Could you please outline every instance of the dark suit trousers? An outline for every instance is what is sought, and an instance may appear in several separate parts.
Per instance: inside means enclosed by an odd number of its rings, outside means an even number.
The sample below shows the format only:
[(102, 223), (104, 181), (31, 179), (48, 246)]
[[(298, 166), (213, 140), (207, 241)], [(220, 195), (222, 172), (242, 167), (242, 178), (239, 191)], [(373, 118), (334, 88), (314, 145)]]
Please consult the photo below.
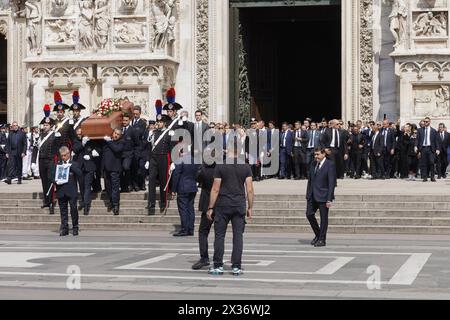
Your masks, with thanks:
[(53, 160), (51, 159), (44, 159), (42, 158), (38, 160), (39, 166), (39, 172), (41, 180), (42, 187), (43, 193), (43, 203), (47, 205), (51, 204), (53, 201), (53, 192), (51, 191), (48, 196), (47, 196), (53, 177), (51, 177), (51, 167), (53, 164)]
[(393, 162), (394, 158), (395, 157), (390, 154), (390, 150), (389, 150), (385, 148), (383, 152), (383, 161), (385, 172), (386, 177), (392, 177), (394, 174), (393, 170), (394, 168), (394, 164)]
[(341, 179), (344, 178), (344, 161), (343, 156), (338, 148), (331, 148), (332, 152), (331, 155), (331, 159), (334, 163), (336, 168), (336, 175), (337, 179)]
[(223, 207), (216, 207), (214, 214), (214, 228), (215, 232), (214, 251), (214, 268), (223, 267), (224, 244), (228, 223), (231, 221), (233, 233), (233, 244), (231, 260), (232, 266), (240, 268), (241, 264), (243, 248), (243, 235), (245, 228), (245, 223), (246, 207), (231, 207), (227, 208)]
[(213, 221), (208, 220), (206, 212), (203, 212), (201, 218), (199, 229), (199, 244), (200, 256), (202, 261), (209, 261), (208, 246), (208, 238), (213, 222)]
[(105, 186), (107, 193), (108, 198), (112, 206), (119, 206), (120, 204), (120, 179), (121, 173), (119, 172), (109, 171), (105, 171)]
[(438, 158), (437, 169), (438, 167), (438, 175), (442, 177), (445, 177), (447, 168), (449, 163), (448, 164), (448, 159), (447, 150), (442, 150), (441, 148), (441, 152)]
[(294, 155), (294, 160), (293, 158), (294, 166), (294, 174), (295, 178), (307, 177), (306, 176), (306, 154), (304, 150), (300, 147), (294, 147), (293, 151)]
[(371, 170), (371, 174), (373, 178), (380, 178), (385, 176), (384, 163), (383, 159), (383, 155), (377, 156), (376, 155), (372, 153), (371, 156), (370, 162)]
[(159, 178), (160, 188), (160, 208), (164, 208), (167, 207), (167, 195), (169, 191), (169, 187), (165, 192), (164, 189), (166, 185), (169, 173), (169, 159), (170, 155), (153, 154), (149, 162), (149, 176), (148, 207), (153, 209), (156, 205), (156, 181), (157, 177)]
[[(82, 196), (82, 202), (86, 208), (91, 206), (91, 199), (92, 187), (94, 179), (94, 171), (90, 171), (92, 172), (83, 172), (83, 176), (82, 178), (83, 182), (82, 186), (80, 184), (80, 191)], [(82, 190), (81, 187), (83, 188)]]
[(358, 151), (352, 151), (351, 154), (352, 172), (354, 175), (361, 176), (361, 170), (362, 156), (362, 152)]
[(21, 155), (9, 155), (8, 168), (8, 179), (11, 179), (16, 178), (21, 179), (22, 177), (22, 159)]
[(291, 177), (291, 165), (290, 167), (291, 161), (291, 154), (288, 153), (286, 149), (286, 148), (281, 147), (280, 150), (280, 177)]
[(61, 219), (61, 231), (65, 231), (69, 229), (68, 222), (68, 205), (70, 202), (70, 212), (72, 220), (72, 226), (74, 230), (78, 230), (78, 218), (77, 201), (77, 197), (71, 198), (67, 196), (58, 199), (60, 209)]
[(0, 179), (3, 179), (7, 177), (7, 160), (5, 155), (0, 155)]
[[(307, 206), (306, 215), (309, 222), (313, 230), (316, 237), (320, 240), (326, 241), (326, 237), (328, 226), (328, 214), (329, 210), (326, 206), (326, 203), (319, 203), (314, 200), (315, 199), (311, 199), (307, 201)], [(318, 209), (320, 212), (320, 228), (315, 215)]]
[(128, 189), (131, 185), (132, 187), (132, 172), (131, 170), (133, 158), (132, 158), (127, 157), (122, 159), (122, 167), (121, 186), (122, 191)]
[(435, 172), (434, 168), (435, 158), (435, 154), (432, 152), (431, 147), (423, 147), (421, 153), (420, 165), (421, 167), (421, 178), (425, 178), (429, 177), (434, 178)]
[(181, 232), (194, 232), (195, 217), (195, 213), (194, 202), (196, 195), (195, 191), (194, 193), (177, 194), (177, 201), (178, 211), (180, 216), (181, 222)]

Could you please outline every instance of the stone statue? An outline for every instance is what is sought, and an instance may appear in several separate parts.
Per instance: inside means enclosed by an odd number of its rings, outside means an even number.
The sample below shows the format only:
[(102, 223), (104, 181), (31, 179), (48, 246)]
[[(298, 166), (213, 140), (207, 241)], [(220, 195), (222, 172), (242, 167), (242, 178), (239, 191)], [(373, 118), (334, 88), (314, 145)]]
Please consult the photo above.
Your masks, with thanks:
[(155, 34), (153, 44), (153, 49), (163, 49), (169, 43), (175, 40), (174, 31), (176, 20), (175, 16), (173, 16), (173, 13), (175, 5), (175, 0), (157, 0), (152, 7), (152, 11), (155, 18), (155, 22), (154, 26)]
[(65, 12), (68, 6), (68, 0), (51, 0), (52, 13), (55, 15), (60, 16), (64, 15)]
[(26, 8), (27, 30), (27, 39), (29, 43), (30, 47), (30, 51), (33, 53), (41, 54), (42, 51), (41, 46), (41, 22), (42, 18), (40, 4), (40, 0), (28, 0), (25, 4)]
[(138, 2), (137, 0), (122, 0), (121, 3), (122, 3), (122, 7), (127, 10), (132, 10), (136, 9)]
[(116, 27), (116, 36), (115, 38), (117, 42), (128, 43), (140, 43), (145, 42), (145, 26), (143, 25), (140, 26), (135, 24), (124, 23), (120, 26)]
[(93, 25), (94, 5), (92, 0), (83, 0), (79, 2), (80, 12), (81, 17), (79, 27), (79, 40), (83, 48), (87, 49), (92, 48), (94, 44), (93, 31)]
[(75, 36), (74, 33), (74, 29), (72, 23), (69, 21), (58, 19), (60, 20), (58, 20), (54, 22), (48, 22), (48, 26), (55, 30), (55, 33), (52, 39), (54, 42), (63, 43), (73, 41)]
[(94, 33), (95, 37), (95, 41), (99, 49), (104, 49), (108, 41), (109, 30), (111, 23), (109, 12), (109, 0), (100, 0), (96, 1), (95, 14), (94, 13), (95, 29)]
[(448, 115), (449, 113), (450, 101), (450, 87), (446, 85), (441, 85), (441, 88), (437, 89), (435, 93), (436, 97), (436, 108), (432, 115), (435, 117), (443, 117)]
[(390, 22), (390, 29), (394, 37), (395, 41), (394, 48), (398, 48), (403, 40), (406, 32), (406, 19), (408, 15), (408, 9), (406, 4), (404, 0), (392, 0), (392, 10), (389, 16)]
[(428, 37), (433, 36), (446, 36), (447, 26), (447, 20), (444, 14), (445, 13), (441, 13), (435, 16), (434, 16), (433, 12), (427, 12), (419, 15), (414, 23), (413, 29), (415, 32), (416, 36), (424, 36)]

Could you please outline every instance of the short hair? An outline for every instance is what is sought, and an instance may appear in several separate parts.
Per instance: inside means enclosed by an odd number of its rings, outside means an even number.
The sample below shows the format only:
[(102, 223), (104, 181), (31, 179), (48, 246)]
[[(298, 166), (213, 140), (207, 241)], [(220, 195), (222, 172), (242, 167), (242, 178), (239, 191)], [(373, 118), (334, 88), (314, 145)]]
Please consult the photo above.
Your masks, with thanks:
[(375, 125), (375, 121), (372, 120), (370, 121), (369, 122), (370, 125)]
[(123, 133), (121, 128), (116, 128), (115, 127), (114, 132), (119, 134), (122, 135)]
[(271, 124), (275, 126), (275, 122), (271, 120), (270, 122), (269, 120), (269, 124)]
[(319, 153), (324, 154), (326, 153), (325, 148), (321, 147), (316, 147), (314, 150), (314, 152), (321, 152)]
[(429, 117), (425, 117), (424, 120), (431, 120), (431, 118)]
[(289, 125), (288, 122), (283, 122), (282, 125)]
[(126, 118), (130, 119), (130, 115), (128, 113), (124, 113), (126, 114), (123, 114), (123, 118)]
[(307, 121), (311, 123), (312, 121), (312, 119), (311, 118), (307, 118), (303, 121)]
[(142, 114), (142, 108), (139, 106), (134, 106), (133, 110), (138, 110), (140, 114), (141, 112)]
[(70, 151), (68, 147), (67, 146), (63, 146), (59, 148), (59, 152), (60, 154), (65, 153), (69, 153)]
[(443, 126), (441, 127), (446, 128), (446, 125), (443, 123), (439, 123), (439, 126)]
[(197, 110), (196, 109), (195, 114), (197, 113), (201, 113), (199, 114), (203, 115), (203, 111), (201, 110)]

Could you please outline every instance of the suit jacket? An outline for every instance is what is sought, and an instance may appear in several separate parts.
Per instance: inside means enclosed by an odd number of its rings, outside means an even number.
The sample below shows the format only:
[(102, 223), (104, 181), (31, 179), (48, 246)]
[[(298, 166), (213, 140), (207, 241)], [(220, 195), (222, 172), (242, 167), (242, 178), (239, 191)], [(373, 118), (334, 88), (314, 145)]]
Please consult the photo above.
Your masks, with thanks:
[(200, 150), (200, 146), (204, 149), (205, 149), (208, 143), (207, 141), (203, 141), (204, 134), (209, 128), (209, 127), (206, 123), (202, 121), (201, 126), (198, 130), (197, 127), (197, 123), (192, 123), (193, 125), (192, 129), (193, 131), (192, 143), (194, 144), (194, 149), (199, 150)]
[(383, 153), (384, 149), (384, 138), (381, 133), (382, 132), (378, 132), (378, 135), (377, 135), (375, 140), (373, 140), (375, 133), (372, 136), (371, 151), (372, 151), (374, 155), (381, 154)]
[(25, 133), (20, 130), (15, 131), (17, 132), (11, 131), (9, 134), (6, 143), (5, 150), (6, 148), (6, 153), (13, 156), (16, 155), (20, 156), (21, 154), (26, 153), (27, 147), (27, 138), (25, 134)]
[[(295, 130), (293, 133), (293, 146), (295, 147), (297, 142), (300, 142), (300, 146), (302, 149), (306, 149), (307, 148), (308, 136), (308, 131), (304, 130)], [(300, 131), (300, 141), (298, 141), (296, 140), (298, 131)]]
[(193, 164), (193, 158), (191, 164), (182, 162), (176, 165), (175, 169), (172, 175), (172, 190), (179, 194), (196, 193), (198, 190), (196, 180), (198, 169), (198, 165)]
[[(396, 148), (396, 133), (394, 129), (390, 128), (389, 127), (387, 134), (387, 138), (383, 133), (383, 138), (385, 142), (385, 143), (384, 147), (389, 151)], [(385, 132), (385, 130), (384, 128), (380, 130), (381, 133)]]
[(6, 154), (6, 150), (7, 138), (5, 133), (0, 133), (0, 156), (4, 156)]
[(134, 156), (139, 154), (138, 150), (140, 150), (140, 140), (138, 136), (139, 134), (139, 129), (134, 128), (130, 125), (125, 133), (125, 134), (122, 135), (122, 139), (124, 144), (124, 149), (122, 154), (122, 158), (133, 158)]
[(292, 131), (290, 130), (288, 130), (284, 132), (280, 132), (280, 149), (283, 145), (283, 135), (286, 134), (286, 145), (285, 145), (287, 153), (289, 154), (293, 152), (293, 147), (294, 135)]
[[(348, 154), (347, 140), (348, 136), (345, 132), (345, 130), (339, 129), (337, 129), (338, 136), (339, 140), (339, 152), (342, 154)], [(321, 135), (322, 143), (321, 141), (322, 146), (329, 149), (332, 142), (333, 134), (333, 130), (335, 130), (331, 128), (327, 128), (323, 134)], [(334, 144), (337, 144), (336, 140)]]
[[(76, 198), (78, 193), (77, 184), (77, 178), (80, 178), (82, 176), (82, 172), (77, 162), (71, 161), (71, 164), (68, 183), (61, 185), (56, 185), (56, 196), (58, 199), (62, 198), (66, 196), (70, 198)], [(51, 177), (53, 178), (53, 182), (55, 181), (56, 165), (52, 165)], [(62, 161), (59, 161), (58, 164), (62, 164)]]
[(441, 148), (441, 152), (447, 154), (447, 150), (450, 144), (450, 133), (448, 132), (444, 132), (444, 139), (442, 139), (441, 135), (442, 134), (438, 132), (439, 139)]
[[(312, 145), (314, 149), (315, 148), (320, 147), (320, 139), (321, 135), (320, 131), (316, 130), (314, 130), (314, 141)], [(307, 148), (309, 148), (310, 141), (312, 140), (313, 136), (313, 130), (309, 130), (307, 133), (308, 137)]]
[[(431, 127), (429, 127), (430, 131), (430, 144), (432, 152), (434, 153), (441, 148), (439, 135), (435, 129)], [(418, 131), (417, 135), (418, 143), (417, 141), (419, 152), (422, 152), (423, 144), (425, 137), (425, 128), (419, 128)]]
[[(82, 142), (78, 139), (73, 141), (73, 150), (75, 154), (74, 159), (79, 165), (81, 170), (85, 172), (92, 172), (96, 171), (97, 166), (96, 159), (92, 154), (94, 150), (100, 155), (101, 151), (99, 147), (95, 145), (95, 141), (89, 140), (83, 148)], [(84, 158), (86, 155), (90, 157), (90, 160), (85, 160)]]
[(210, 195), (214, 180), (215, 165), (212, 166), (202, 165), (198, 171), (197, 177), (197, 181), (201, 187), (201, 192), (199, 202), (199, 212), (207, 212), (209, 207)]
[(331, 160), (325, 158), (325, 161), (320, 169), (316, 173), (315, 170), (317, 164), (316, 160), (311, 163), (306, 195), (306, 198), (308, 201), (313, 200), (320, 203), (332, 202), (335, 199), (334, 194), (336, 183), (336, 171), (335, 166)]
[(116, 172), (122, 172), (122, 154), (125, 148), (125, 142), (121, 139), (119, 140), (106, 142), (103, 147), (102, 154), (102, 168), (107, 171)]
[[(360, 133), (356, 134), (352, 134), (350, 137), (351, 141), (351, 151), (352, 153), (356, 152), (358, 153), (362, 153), (364, 149), (365, 142), (365, 138), (366, 139), (364, 135)], [(360, 145), (364, 146), (363, 147), (363, 148), (359, 148)]]

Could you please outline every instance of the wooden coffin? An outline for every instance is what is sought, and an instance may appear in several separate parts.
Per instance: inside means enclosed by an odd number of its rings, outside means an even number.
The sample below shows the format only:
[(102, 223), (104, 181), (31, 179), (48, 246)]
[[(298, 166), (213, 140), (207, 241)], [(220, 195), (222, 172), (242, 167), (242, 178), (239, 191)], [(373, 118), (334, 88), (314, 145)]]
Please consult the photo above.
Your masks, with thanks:
[(123, 113), (119, 111), (117, 112), (113, 112), (110, 116), (106, 117), (99, 116), (93, 115), (83, 122), (81, 126), (83, 136), (88, 136), (91, 140), (102, 139), (106, 136), (112, 136), (113, 130), (116, 128), (122, 128), (122, 121)]

